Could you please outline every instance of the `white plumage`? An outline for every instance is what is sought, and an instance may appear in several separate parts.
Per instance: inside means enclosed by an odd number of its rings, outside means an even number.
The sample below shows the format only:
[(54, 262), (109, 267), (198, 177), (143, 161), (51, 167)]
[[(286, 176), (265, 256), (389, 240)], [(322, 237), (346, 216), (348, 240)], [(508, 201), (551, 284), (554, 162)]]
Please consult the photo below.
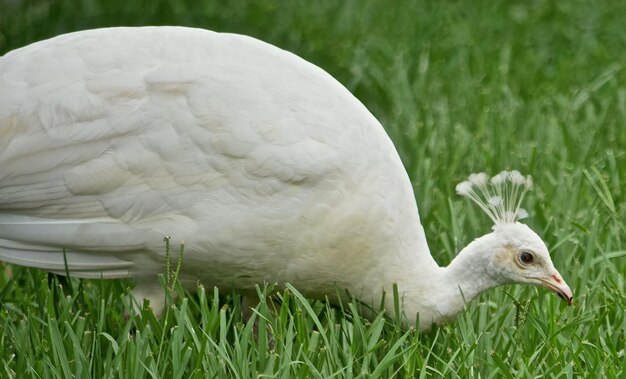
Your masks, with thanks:
[[(198, 280), (206, 285), (253, 294), (255, 283), (289, 283), (310, 297), (334, 296), (337, 288), (346, 289), (366, 303), (378, 304), (385, 290), (387, 310), (393, 310), (392, 287), (397, 282), (409, 324), (420, 313), (420, 328), (451, 317), (481, 291), (504, 283), (523, 282), (546, 285), (571, 301), (571, 292), (552, 265), (545, 244), (529, 228), (514, 221), (495, 225), (493, 232), (473, 242), (446, 268), (439, 267), (430, 254), (408, 177), (394, 147), (381, 125), (356, 98), (326, 72), (294, 55), (249, 37), (178, 27), (100, 29), (68, 34), (17, 49), (0, 58), (0, 260), (64, 274), (64, 248), (71, 275), (88, 278), (136, 278), (138, 298), (149, 297), (157, 313), (162, 305), (157, 275), (165, 270), (163, 236), (186, 241), (181, 280), (191, 288)], [(525, 264), (518, 258), (523, 251), (533, 255), (534, 264)]]

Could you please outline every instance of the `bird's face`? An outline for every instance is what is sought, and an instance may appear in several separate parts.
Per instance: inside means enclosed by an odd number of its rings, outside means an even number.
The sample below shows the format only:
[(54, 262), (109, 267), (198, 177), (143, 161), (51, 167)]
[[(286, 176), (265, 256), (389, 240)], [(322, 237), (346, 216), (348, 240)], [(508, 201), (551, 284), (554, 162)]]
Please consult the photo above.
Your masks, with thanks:
[(573, 297), (571, 290), (553, 264), (547, 248), (541, 238), (526, 225), (520, 223), (496, 225), (492, 234), (497, 242), (493, 247), (490, 265), (490, 272), (496, 276), (500, 281), (540, 285), (549, 289), (571, 304)]

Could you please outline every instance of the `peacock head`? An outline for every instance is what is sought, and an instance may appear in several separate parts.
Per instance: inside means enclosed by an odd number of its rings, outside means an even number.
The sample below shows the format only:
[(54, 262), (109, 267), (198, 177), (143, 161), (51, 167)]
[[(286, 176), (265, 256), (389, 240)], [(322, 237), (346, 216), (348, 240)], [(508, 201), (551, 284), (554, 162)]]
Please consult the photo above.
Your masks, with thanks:
[(494, 221), (493, 232), (474, 242), (483, 245), (479, 250), (491, 252), (487, 258), (487, 272), (495, 282), (503, 284), (510, 283), (523, 283), (543, 286), (553, 291), (571, 305), (573, 297), (570, 289), (554, 266), (545, 243), (531, 228), (517, 221), (528, 216), (527, 212), (520, 207), (526, 192), (533, 187), (532, 177), (524, 176), (519, 171), (503, 171), (491, 178), (485, 173), (473, 174), (465, 181), (458, 184), (456, 188), (457, 193), (472, 200)]

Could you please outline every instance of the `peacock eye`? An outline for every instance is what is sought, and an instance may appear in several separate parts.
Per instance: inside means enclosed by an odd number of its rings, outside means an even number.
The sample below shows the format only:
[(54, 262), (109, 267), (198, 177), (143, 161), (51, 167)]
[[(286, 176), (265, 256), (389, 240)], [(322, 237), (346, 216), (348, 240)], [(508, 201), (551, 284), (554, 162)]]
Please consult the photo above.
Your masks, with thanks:
[(527, 265), (533, 263), (534, 259), (534, 255), (530, 253), (525, 251), (519, 254), (519, 259), (522, 264)]

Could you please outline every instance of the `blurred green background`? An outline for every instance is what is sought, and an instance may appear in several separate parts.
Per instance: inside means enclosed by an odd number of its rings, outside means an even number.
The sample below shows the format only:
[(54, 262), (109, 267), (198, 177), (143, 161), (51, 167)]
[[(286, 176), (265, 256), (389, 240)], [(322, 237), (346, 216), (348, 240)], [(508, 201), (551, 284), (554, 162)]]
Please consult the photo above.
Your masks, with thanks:
[[(538, 192), (528, 197), (535, 219), (528, 221), (541, 229), (557, 226), (569, 229), (584, 224), (576, 210), (583, 205), (604, 217), (617, 216), (615, 206), (623, 202), (626, 135), (625, 87), (626, 34), (623, 17), (626, 13), (626, 1), (442, 1), (268, 1), (148, 1), (0, 0), (0, 53), (63, 33), (92, 28), (125, 25), (183, 25), (251, 35), (295, 53), (325, 69), (350, 89), (384, 125), (395, 143), (414, 183), (424, 224), (444, 241), (430, 237), (436, 251), (445, 248), (450, 259), (460, 246), (445, 231), (452, 226), (446, 198), (454, 198), (453, 185), (468, 173), (485, 170), (494, 173), (505, 168), (518, 168), (535, 176)], [(598, 168), (613, 199), (590, 198), (591, 203), (580, 204), (580, 194), (595, 191), (582, 169)], [(567, 204), (545, 202), (554, 196), (567, 200)], [(579, 246), (570, 246), (568, 253), (580, 254)], [(597, 209), (612, 201), (607, 214)]]

